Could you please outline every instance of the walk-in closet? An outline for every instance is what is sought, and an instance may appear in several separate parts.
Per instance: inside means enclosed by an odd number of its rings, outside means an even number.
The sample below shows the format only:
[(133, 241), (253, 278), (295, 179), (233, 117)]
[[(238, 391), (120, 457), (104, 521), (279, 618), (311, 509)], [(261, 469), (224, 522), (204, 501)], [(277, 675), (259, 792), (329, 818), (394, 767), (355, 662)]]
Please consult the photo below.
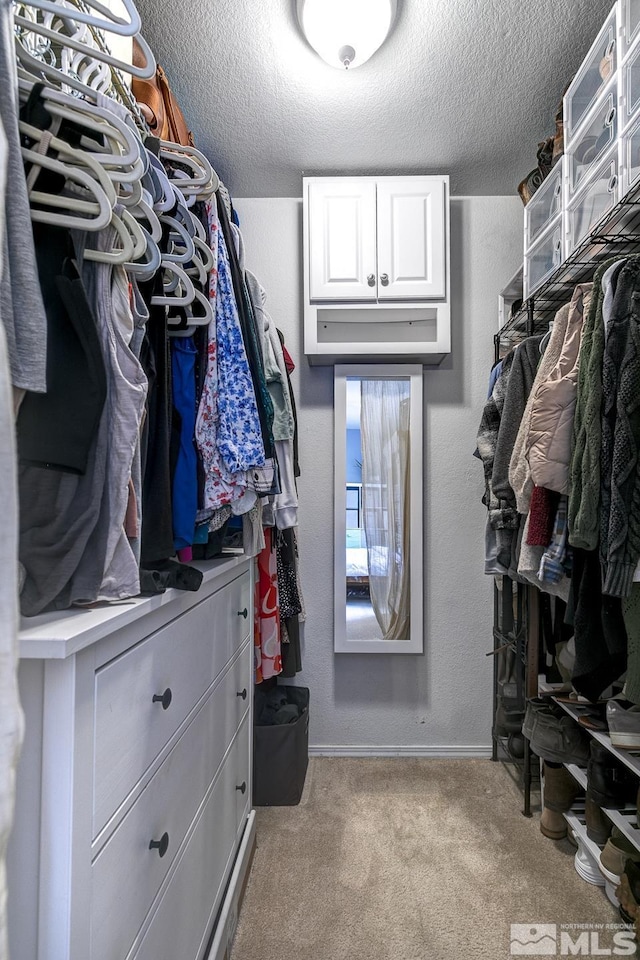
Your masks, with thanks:
[(197, 0), (0, 0), (0, 482), (5, 527), (0, 542), (0, 960), (506, 960), (514, 956), (637, 956), (640, 936), (640, 1), (545, 0), (537, 6), (404, 0)]

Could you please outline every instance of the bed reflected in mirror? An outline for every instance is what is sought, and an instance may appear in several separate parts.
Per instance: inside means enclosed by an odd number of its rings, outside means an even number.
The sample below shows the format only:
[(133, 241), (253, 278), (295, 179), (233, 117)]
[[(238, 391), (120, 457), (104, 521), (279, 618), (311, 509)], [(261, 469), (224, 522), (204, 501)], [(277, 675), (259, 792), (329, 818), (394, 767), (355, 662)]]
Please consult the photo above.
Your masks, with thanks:
[(422, 368), (414, 365), (377, 365), (373, 366), (337, 366), (335, 372), (335, 652), (422, 652)]

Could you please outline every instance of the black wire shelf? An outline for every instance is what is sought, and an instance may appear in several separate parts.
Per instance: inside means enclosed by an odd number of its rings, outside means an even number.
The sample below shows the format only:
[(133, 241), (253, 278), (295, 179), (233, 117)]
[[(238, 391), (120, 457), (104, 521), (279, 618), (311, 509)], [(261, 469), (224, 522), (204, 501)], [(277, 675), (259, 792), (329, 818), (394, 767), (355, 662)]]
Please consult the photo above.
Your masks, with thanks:
[(497, 347), (509, 346), (523, 337), (545, 332), (561, 306), (569, 302), (576, 284), (591, 281), (598, 266), (610, 258), (640, 253), (640, 183), (627, 193), (608, 214), (603, 217), (570, 255), (518, 310), (511, 315), (494, 338)]

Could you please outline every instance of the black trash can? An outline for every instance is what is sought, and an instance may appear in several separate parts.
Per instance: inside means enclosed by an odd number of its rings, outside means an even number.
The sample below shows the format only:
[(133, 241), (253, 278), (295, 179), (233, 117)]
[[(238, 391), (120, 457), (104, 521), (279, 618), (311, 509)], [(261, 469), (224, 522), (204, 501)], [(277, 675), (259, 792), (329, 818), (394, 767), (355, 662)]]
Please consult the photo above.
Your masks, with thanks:
[[(253, 787), (253, 806), (282, 806), (298, 804), (302, 795), (308, 763), (308, 740), (310, 692), (308, 688), (280, 685), (268, 692), (256, 688), (254, 740)], [(285, 720), (293, 714), (292, 705), (297, 708), (299, 716), (290, 722), (270, 723), (266, 724), (260, 721), (268, 714), (267, 698), (272, 697), (275, 691), (279, 697), (283, 708), (279, 713)]]

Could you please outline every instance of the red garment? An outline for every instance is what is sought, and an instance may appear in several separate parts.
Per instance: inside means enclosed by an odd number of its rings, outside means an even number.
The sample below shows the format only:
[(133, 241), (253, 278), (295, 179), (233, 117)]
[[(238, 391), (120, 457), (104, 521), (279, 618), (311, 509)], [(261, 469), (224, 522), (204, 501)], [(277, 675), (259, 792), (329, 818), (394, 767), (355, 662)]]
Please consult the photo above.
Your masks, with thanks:
[(548, 547), (552, 539), (554, 522), (559, 498), (559, 494), (542, 487), (534, 486), (531, 497), (527, 541), (527, 545)]
[(285, 345), (282, 343), (283, 355), (284, 359), (286, 368), (290, 375), (295, 369), (295, 365)]
[(254, 629), (255, 682), (259, 683), (282, 673), (278, 582), (276, 550), (272, 548), (273, 536), (273, 528), (264, 528), (265, 547), (257, 557), (257, 572), (255, 584)]

